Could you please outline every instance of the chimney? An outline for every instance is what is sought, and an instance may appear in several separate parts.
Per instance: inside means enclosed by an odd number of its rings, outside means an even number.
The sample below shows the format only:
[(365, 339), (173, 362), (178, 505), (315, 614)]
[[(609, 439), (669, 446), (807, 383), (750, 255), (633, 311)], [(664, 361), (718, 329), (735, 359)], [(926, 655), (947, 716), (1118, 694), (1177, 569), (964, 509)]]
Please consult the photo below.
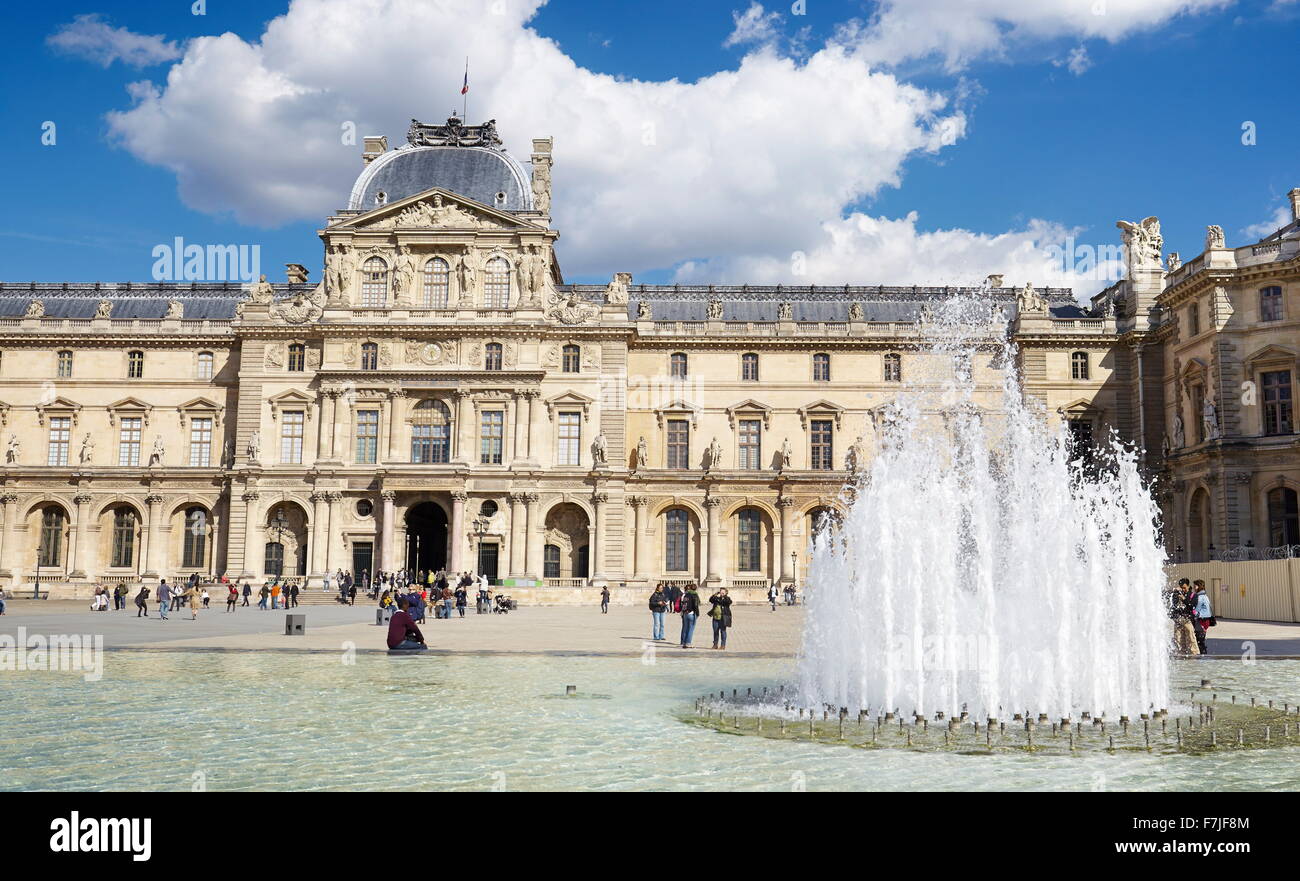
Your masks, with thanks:
[(1291, 190), (1288, 194), (1290, 202), (1293, 221), (1300, 221), (1300, 187)]
[(388, 150), (388, 144), (386, 136), (366, 136), (363, 140), (364, 145), (363, 156), (364, 163), (368, 164), (376, 158), (384, 153)]
[(303, 265), (289, 262), (286, 266), (287, 281), (292, 284), (308, 283), (308, 269)]

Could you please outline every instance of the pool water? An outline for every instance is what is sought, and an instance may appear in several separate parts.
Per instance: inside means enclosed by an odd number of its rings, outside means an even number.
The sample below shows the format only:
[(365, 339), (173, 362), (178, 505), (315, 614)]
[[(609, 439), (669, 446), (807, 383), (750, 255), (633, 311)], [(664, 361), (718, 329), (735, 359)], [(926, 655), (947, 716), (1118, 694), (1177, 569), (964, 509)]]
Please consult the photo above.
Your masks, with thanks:
[[(774, 686), (791, 675), (794, 661), (716, 657), (659, 660), (530, 656), (430, 656), (401, 658), (361, 653), (352, 664), (332, 653), (120, 651), (108, 653), (103, 680), (91, 683), (72, 673), (6, 673), (0, 676), (0, 789), (9, 790), (682, 790), (1254, 790), (1300, 788), (1300, 747), (1198, 756), (1093, 753), (1079, 756), (975, 755), (856, 749), (722, 734), (681, 722), (696, 696), (722, 689)], [(1201, 678), (1212, 678), (1220, 691), (1296, 703), (1300, 696), (1300, 662), (1203, 661), (1175, 664), (1175, 694), (1181, 697)], [(566, 685), (577, 686), (577, 697), (563, 697)]]

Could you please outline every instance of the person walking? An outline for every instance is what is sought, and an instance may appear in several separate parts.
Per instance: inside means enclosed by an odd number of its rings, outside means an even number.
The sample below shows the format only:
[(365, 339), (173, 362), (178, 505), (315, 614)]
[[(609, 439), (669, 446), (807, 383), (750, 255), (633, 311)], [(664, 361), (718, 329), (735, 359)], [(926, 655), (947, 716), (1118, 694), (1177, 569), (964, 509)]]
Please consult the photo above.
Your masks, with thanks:
[(231, 613), (235, 612), (239, 597), (239, 591), (236, 585), (232, 583), (228, 585), (227, 602), (227, 613)]
[(668, 606), (662, 583), (656, 585), (649, 599), (649, 607), (652, 617), (652, 640), (661, 642), (664, 638), (664, 617)]
[(610, 591), (607, 585), (602, 587), (601, 594), (601, 614), (608, 614), (610, 598)]
[(168, 620), (166, 613), (172, 602), (171, 589), (163, 578), (159, 585), (157, 597), (159, 605), (159, 616), (161, 620)]
[(0, 587), (0, 616), (5, 615), (6, 613), (6, 595), (3, 587)]
[(1169, 593), (1169, 616), (1172, 621), (1175, 651), (1184, 655), (1195, 655), (1199, 653), (1198, 645), (1193, 628), (1194, 607), (1189, 596), (1190, 580), (1183, 577)]
[(460, 619), (465, 617), (468, 598), (468, 592), (466, 588), (462, 586), (458, 586), (454, 591), (455, 605)]
[(1194, 629), (1200, 655), (1207, 655), (1206, 630), (1216, 624), (1213, 615), (1207, 590), (1203, 580), (1198, 579), (1194, 583), (1195, 589), (1195, 615), (1197, 625)]
[(713, 633), (713, 649), (726, 650), (727, 631), (732, 625), (731, 599), (726, 588), (722, 586), (710, 599), (711, 607), (708, 614), (712, 621)]
[(682, 594), (681, 590), (677, 585), (669, 583), (665, 589), (665, 594), (668, 610), (675, 613), (680, 611), (680, 601)]
[(681, 633), (681, 648), (690, 648), (696, 623), (700, 610), (700, 600), (695, 583), (687, 586), (679, 601), (679, 608), (682, 622)]
[(137, 617), (147, 617), (147, 603), (150, 592), (148, 586), (142, 585), (140, 590), (137, 594), (134, 601), (137, 607)]
[(204, 586), (201, 595), (203, 609), (208, 609), (210, 602), (210, 595), (208, 589)]
[(114, 590), (114, 610), (126, 610), (126, 598), (128, 591), (124, 583), (119, 583)]
[(251, 584), (250, 582), (244, 582), (242, 590), (242, 594), (243, 600), (241, 606), (247, 608), (250, 604), (250, 598), (252, 593)]
[(769, 588), (767, 596), (771, 607), (771, 611), (775, 613), (777, 606), (777, 602), (780, 595), (775, 581), (772, 581)]
[(271, 606), (271, 610), (277, 610), (279, 607), (279, 602), (282, 590), (278, 577), (273, 580), (270, 588)]
[(348, 595), (348, 604), (354, 607), (357, 593), (357, 586), (355, 581), (353, 581), (349, 584)]
[(196, 620), (201, 600), (201, 591), (197, 586), (191, 585), (185, 592), (191, 613), (191, 620)]
[(442, 601), (443, 605), (442, 616), (445, 619), (450, 619), (452, 607), (454, 600), (454, 595), (449, 586), (444, 586), (442, 593)]
[(264, 582), (259, 592), (259, 598), (258, 608), (262, 610), (268, 610), (268, 604), (271, 591), (269, 586)]
[(290, 585), (289, 592), (291, 607), (296, 609), (299, 605), (299, 597), (300, 589), (298, 583), (295, 581)]

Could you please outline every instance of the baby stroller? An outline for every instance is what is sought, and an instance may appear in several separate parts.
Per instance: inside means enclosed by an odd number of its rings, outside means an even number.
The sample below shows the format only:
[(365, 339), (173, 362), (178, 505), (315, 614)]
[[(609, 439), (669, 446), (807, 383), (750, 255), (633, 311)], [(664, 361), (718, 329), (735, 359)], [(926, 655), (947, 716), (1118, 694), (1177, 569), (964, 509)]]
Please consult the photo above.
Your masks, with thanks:
[(509, 595), (498, 594), (495, 598), (495, 604), (494, 613), (503, 614), (507, 614), (511, 611), (517, 609), (517, 603)]

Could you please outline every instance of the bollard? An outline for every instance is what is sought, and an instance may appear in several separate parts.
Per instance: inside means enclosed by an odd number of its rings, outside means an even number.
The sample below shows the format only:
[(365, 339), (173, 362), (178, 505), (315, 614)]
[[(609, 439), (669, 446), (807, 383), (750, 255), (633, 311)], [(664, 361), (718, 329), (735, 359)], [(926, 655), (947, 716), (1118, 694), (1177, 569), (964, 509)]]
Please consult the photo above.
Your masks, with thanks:
[(1238, 746), (1244, 746), (1244, 730), (1240, 728), (1238, 730)]
[(1213, 730), (1211, 732), (1211, 747), (1217, 747), (1217, 732)]
[(577, 689), (575, 685), (566, 685), (566, 695), (571, 696), (576, 695)]
[(783, 737), (786, 732), (786, 720), (784, 716), (780, 720), (780, 733)]
[(1182, 735), (1181, 730), (1177, 730), (1177, 746), (1180, 750), (1182, 747)]
[(1112, 751), (1114, 750), (1114, 737), (1112, 734), (1109, 739), (1109, 750)]
[(756, 731), (761, 733), (762, 729), (762, 725), (763, 719), (761, 715), (757, 717)]
[(1271, 726), (1265, 726), (1265, 742), (1267, 743), (1271, 742)]
[(844, 741), (844, 718), (842, 715), (839, 720), (839, 739)]
[(813, 716), (810, 710), (809, 715), (809, 730), (810, 738), (815, 737), (814, 720)]
[(1074, 734), (1075, 733), (1071, 732), (1069, 738), (1069, 748), (1071, 751), (1075, 750), (1075, 741)]

